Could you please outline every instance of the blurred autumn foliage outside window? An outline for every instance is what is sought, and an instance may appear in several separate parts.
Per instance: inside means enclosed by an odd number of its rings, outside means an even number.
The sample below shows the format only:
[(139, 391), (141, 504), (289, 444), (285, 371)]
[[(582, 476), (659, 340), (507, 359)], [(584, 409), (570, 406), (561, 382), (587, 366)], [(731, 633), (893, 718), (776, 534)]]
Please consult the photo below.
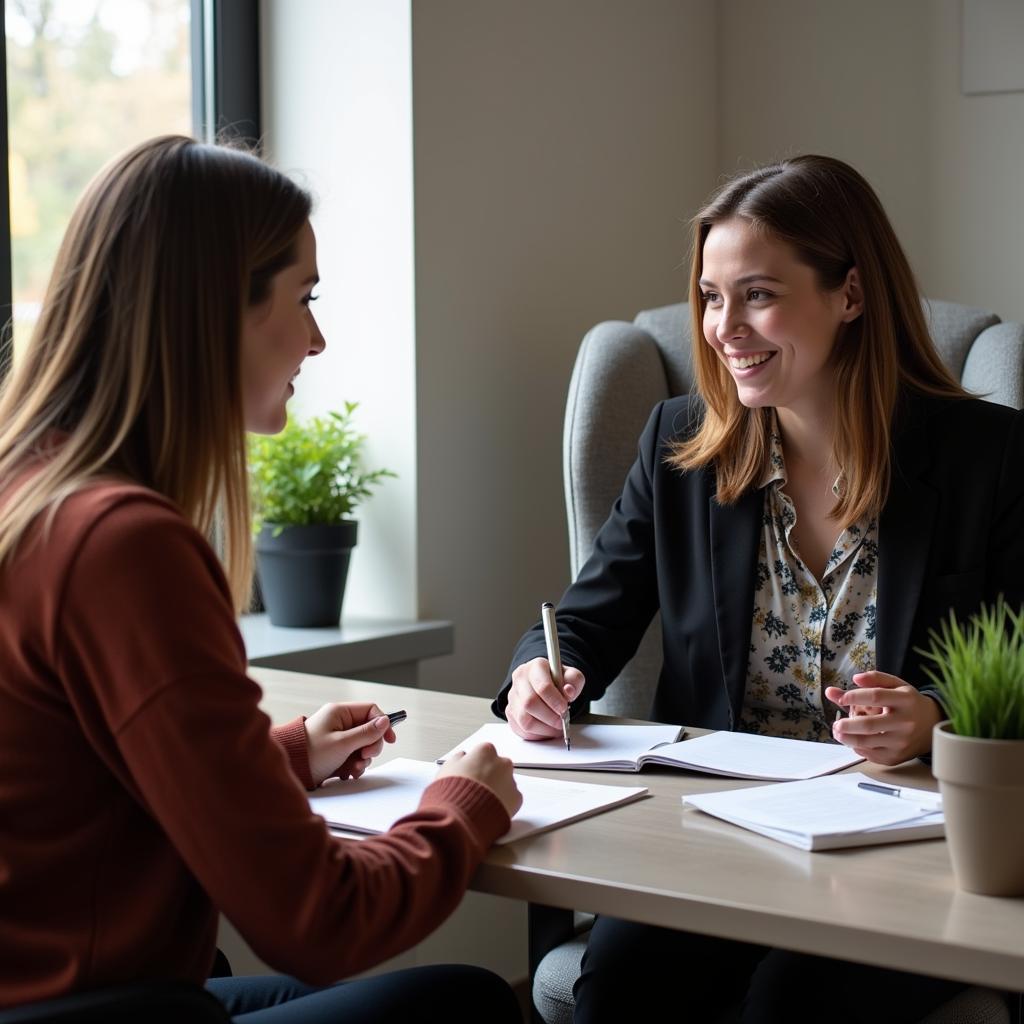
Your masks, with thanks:
[(7, 0), (5, 7), (9, 132), (9, 164), (15, 352), (27, 342), (44, 294), (55, 255), (75, 202), (90, 179), (112, 156), (146, 138), (163, 133), (191, 133), (190, 0)]

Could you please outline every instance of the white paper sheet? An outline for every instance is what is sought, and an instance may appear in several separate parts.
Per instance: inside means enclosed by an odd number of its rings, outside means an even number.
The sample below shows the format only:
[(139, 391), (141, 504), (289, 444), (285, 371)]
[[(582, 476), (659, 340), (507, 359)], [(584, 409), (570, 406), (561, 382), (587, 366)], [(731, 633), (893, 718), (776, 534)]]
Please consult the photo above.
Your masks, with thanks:
[(660, 748), (656, 753), (658, 762), (669, 760), (697, 770), (734, 777), (773, 780), (801, 780), (829, 774), (861, 762), (863, 758), (844, 745), (832, 743), (797, 740), (725, 731), (719, 731)]
[[(332, 826), (345, 830), (375, 834), (385, 832), (399, 819), (416, 810), (423, 790), (437, 776), (437, 764), (402, 758), (395, 758), (385, 763), (371, 768), (359, 780), (333, 780), (309, 796), (311, 808)], [(516, 774), (515, 778), (523, 797), (523, 806), (513, 819), (510, 831), (497, 842), (503, 844), (586, 817), (617, 805), (633, 801), (647, 794), (646, 787), (607, 786), (531, 777)]]
[(859, 789), (858, 783), (871, 780), (862, 773), (848, 773), (797, 782), (692, 795), (683, 798), (683, 803), (728, 820), (812, 837), (861, 832), (925, 818), (939, 822), (942, 815), (926, 814), (915, 802), (895, 798)]

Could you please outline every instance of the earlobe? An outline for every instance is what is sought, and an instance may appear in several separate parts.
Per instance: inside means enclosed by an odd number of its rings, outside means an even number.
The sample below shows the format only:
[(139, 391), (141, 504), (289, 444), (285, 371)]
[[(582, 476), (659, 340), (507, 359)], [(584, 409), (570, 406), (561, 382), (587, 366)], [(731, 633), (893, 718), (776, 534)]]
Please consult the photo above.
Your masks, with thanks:
[(843, 323), (851, 323), (863, 314), (864, 300), (860, 282), (858, 269), (855, 265), (849, 271), (843, 289), (845, 306), (842, 318)]

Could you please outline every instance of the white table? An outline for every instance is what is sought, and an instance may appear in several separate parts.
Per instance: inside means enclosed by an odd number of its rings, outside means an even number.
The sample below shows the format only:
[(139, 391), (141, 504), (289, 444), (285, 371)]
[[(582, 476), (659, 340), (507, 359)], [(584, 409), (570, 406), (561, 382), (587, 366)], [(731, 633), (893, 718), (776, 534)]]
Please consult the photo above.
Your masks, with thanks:
[[(584, 910), (654, 924), (938, 976), (1017, 991), (1024, 989), (1024, 899), (977, 896), (956, 890), (945, 840), (932, 840), (813, 853), (801, 851), (681, 807), (682, 794), (757, 784), (666, 769), (645, 770), (640, 776), (630, 774), (544, 771), (536, 774), (609, 784), (646, 784), (652, 797), (491, 851), (473, 878), (472, 889), (529, 902), (530, 906)], [(275, 721), (285, 721), (327, 700), (372, 700), (409, 711), (397, 744), (385, 754), (431, 760), (492, 719), (486, 699), (428, 691), (407, 690), (258, 669), (252, 674), (265, 687), (264, 707)], [(927, 768), (918, 763), (894, 768), (857, 767), (889, 783), (935, 787)]]

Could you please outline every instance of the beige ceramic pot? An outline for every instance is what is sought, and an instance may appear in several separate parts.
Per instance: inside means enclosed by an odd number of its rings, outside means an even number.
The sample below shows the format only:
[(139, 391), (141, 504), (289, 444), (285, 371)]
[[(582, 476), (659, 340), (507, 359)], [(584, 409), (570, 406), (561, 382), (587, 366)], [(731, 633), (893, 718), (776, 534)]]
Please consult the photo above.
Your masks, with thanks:
[(947, 720), (935, 726), (933, 734), (933, 770), (941, 791), (946, 824), (946, 835), (958, 887), (969, 892), (988, 895), (1024, 896), (1024, 740), (991, 740), (956, 735)]

